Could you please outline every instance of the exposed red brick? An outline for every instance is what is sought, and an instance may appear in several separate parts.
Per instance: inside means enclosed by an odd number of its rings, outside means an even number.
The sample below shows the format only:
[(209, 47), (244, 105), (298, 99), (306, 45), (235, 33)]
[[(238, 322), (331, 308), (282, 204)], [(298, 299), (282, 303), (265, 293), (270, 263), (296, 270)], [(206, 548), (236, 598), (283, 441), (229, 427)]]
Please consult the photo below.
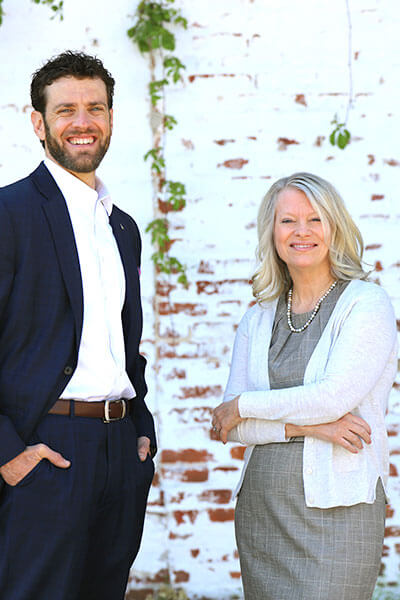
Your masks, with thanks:
[(307, 106), (307, 102), (306, 102), (304, 94), (297, 94), (295, 97), (295, 102), (302, 105), (306, 107)]
[(203, 482), (208, 480), (209, 472), (207, 468), (202, 469), (188, 469), (183, 472), (181, 476), (181, 481), (186, 482)]
[(237, 571), (231, 571), (230, 573), (230, 577), (234, 579), (240, 579), (241, 575), (241, 572)]
[(390, 166), (400, 166), (400, 161), (399, 161), (395, 159), (384, 159), (384, 163)]
[(397, 477), (398, 475), (398, 471), (395, 465), (391, 463), (389, 466), (389, 475), (393, 477)]
[(197, 74), (188, 76), (188, 79), (190, 83), (194, 82), (196, 78), (213, 78), (217, 76), (220, 77), (225, 77), (232, 78), (236, 76), (235, 74), (229, 74), (223, 73), (218, 75), (212, 74)]
[(400, 526), (389, 526), (385, 528), (385, 537), (400, 537)]
[(366, 245), (365, 249), (368, 250), (373, 250), (378, 249), (382, 247), (382, 244), (378, 243), (374, 243)]
[(192, 141), (191, 140), (187, 140), (182, 138), (181, 141), (184, 147), (189, 150), (194, 150), (195, 147)]
[(198, 294), (204, 293), (208, 295), (216, 294), (220, 292), (221, 287), (226, 284), (244, 284), (248, 285), (250, 280), (242, 278), (243, 279), (229, 279), (217, 281), (197, 281), (196, 284)]
[(129, 591), (125, 597), (125, 600), (145, 600), (151, 595), (155, 592), (155, 588), (140, 588), (142, 589), (137, 589)]
[(184, 540), (189, 538), (192, 537), (192, 534), (178, 534), (171, 531), (170, 532), (168, 536), (168, 537), (170, 540), (181, 539), (179, 540)]
[(384, 199), (384, 194), (374, 194), (371, 196), (371, 200), (374, 201), (378, 201)]
[(389, 547), (387, 545), (383, 545), (382, 552), (382, 556), (385, 557), (389, 556)]
[(386, 506), (386, 518), (392, 518), (394, 516), (394, 512), (395, 512), (393, 507), (389, 504), (387, 505)]
[(283, 151), (287, 150), (288, 146), (293, 145), (299, 145), (299, 142), (295, 140), (286, 138), (287, 137), (279, 137), (277, 140), (278, 146), (278, 150)]
[(207, 490), (201, 493), (199, 497), (199, 501), (205, 501), (212, 502), (218, 504), (227, 504), (231, 501), (232, 491), (228, 489), (220, 489), (216, 490)]
[(225, 472), (238, 471), (239, 469), (238, 467), (230, 466), (221, 466), (213, 468), (213, 471), (221, 471)]
[(219, 508), (215, 509), (208, 509), (208, 514), (211, 522), (218, 522), (233, 521), (234, 519), (234, 509), (232, 508), (230, 509)]
[(233, 555), (235, 559), (239, 559), (239, 554), (237, 549), (235, 549)]
[(154, 475), (152, 483), (152, 487), (158, 487), (160, 482), (159, 478), (159, 474), (157, 470), (156, 471)]
[(180, 525), (184, 523), (189, 519), (189, 520), (193, 525), (198, 515), (198, 511), (196, 510), (175, 510), (177, 511), (173, 511), (173, 515), (176, 521), (177, 525)]
[(198, 273), (214, 274), (214, 269), (211, 267), (209, 262), (204, 262), (206, 261), (201, 260), (198, 270)]
[[(392, 386), (393, 388), (394, 389), (399, 390), (400, 388), (400, 384), (396, 382), (394, 382)], [(399, 322), (397, 328), (399, 331), (400, 329)]]
[[(388, 437), (397, 436), (399, 432), (399, 428), (397, 425), (393, 424), (391, 424), (387, 429)], [(399, 329), (400, 324), (400, 320), (397, 321), (398, 329)]]
[(167, 214), (172, 211), (177, 212), (181, 211), (185, 208), (183, 203), (179, 208), (174, 208), (169, 201), (164, 201), (159, 198), (158, 199), (158, 207), (159, 211), (163, 214)]
[(368, 165), (370, 165), (374, 164), (375, 160), (375, 156), (373, 154), (369, 154), (367, 155), (368, 157)]
[(396, 543), (395, 546), (395, 550), (397, 554), (400, 554), (400, 543)]
[(157, 281), (156, 284), (156, 294), (160, 296), (169, 296), (170, 292), (175, 289), (176, 289), (176, 285), (171, 284), (165, 281)]
[(166, 375), (166, 379), (168, 380), (175, 379), (185, 379), (186, 377), (186, 372), (184, 369), (180, 369), (174, 368), (170, 373)]
[(166, 449), (161, 452), (161, 461), (164, 463), (171, 463), (182, 462), (191, 463), (206, 462), (213, 458), (213, 455), (206, 450), (185, 449), (183, 450), (177, 451)]
[(230, 452), (232, 458), (236, 459), (243, 460), (246, 447), (244, 446), (233, 446), (235, 447), (231, 447)]
[(243, 168), (243, 166), (249, 163), (249, 160), (241, 158), (237, 158), (233, 159), (229, 159), (223, 162), (218, 164), (217, 167), (224, 167), (232, 169), (237, 169), (239, 170)]
[(157, 306), (158, 312), (161, 315), (181, 314), (182, 313), (191, 316), (199, 316), (207, 314), (207, 309), (205, 305), (196, 303), (179, 303), (159, 302)]
[(200, 551), (201, 550), (197, 548), (195, 549), (191, 549), (190, 552), (193, 558), (197, 558), (198, 554), (199, 556)]
[(190, 577), (189, 573), (185, 571), (181, 570), (177, 570), (179, 571), (174, 571), (175, 581), (175, 583), (180, 583), (189, 581)]
[(159, 497), (154, 500), (148, 502), (148, 506), (165, 506), (165, 502), (164, 491), (160, 490), (159, 493)]
[(214, 140), (214, 144), (215, 143), (222, 146), (226, 145), (228, 143), (234, 143), (235, 141), (235, 139), (222, 139), (218, 140)]
[(185, 496), (184, 492), (179, 492), (174, 496), (170, 497), (170, 504), (174, 504), (178, 503), (178, 504), (183, 500)]
[(375, 264), (375, 271), (379, 272), (383, 270), (383, 267), (381, 261), (376, 261)]
[(314, 146), (319, 147), (321, 147), (324, 140), (325, 140), (325, 136), (317, 136), (317, 137), (314, 143)]
[(355, 51), (354, 54), (354, 60), (358, 60), (359, 55), (360, 53), (359, 51)]
[(149, 584), (153, 583), (156, 584), (161, 583), (165, 583), (169, 582), (169, 576), (168, 569), (163, 568), (165, 569), (161, 569), (151, 576), (147, 575), (144, 577), (139, 577), (135, 576), (134, 575), (133, 580), (137, 582)]
[(214, 385), (212, 386), (201, 386), (181, 387), (180, 389), (181, 393), (179, 397), (181, 399), (197, 398), (201, 398), (218, 397), (222, 395), (223, 389), (221, 385)]
[(396, 448), (398, 449), (394, 449), (389, 453), (392, 455), (400, 455), (400, 448)]

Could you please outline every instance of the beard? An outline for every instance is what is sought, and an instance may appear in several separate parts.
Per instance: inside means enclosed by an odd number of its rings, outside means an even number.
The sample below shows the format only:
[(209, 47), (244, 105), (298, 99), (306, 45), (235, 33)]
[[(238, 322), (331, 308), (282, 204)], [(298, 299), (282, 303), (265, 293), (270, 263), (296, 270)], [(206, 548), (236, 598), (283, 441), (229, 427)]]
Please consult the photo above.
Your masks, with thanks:
[[(80, 151), (78, 156), (71, 154), (51, 133), (50, 129), (46, 120), (44, 118), (45, 136), (45, 141), (49, 153), (57, 163), (67, 170), (77, 173), (87, 173), (94, 172), (100, 164), (110, 144), (111, 132), (106, 136), (102, 143), (100, 143), (96, 153)], [(86, 131), (88, 136), (92, 135), (91, 131)]]

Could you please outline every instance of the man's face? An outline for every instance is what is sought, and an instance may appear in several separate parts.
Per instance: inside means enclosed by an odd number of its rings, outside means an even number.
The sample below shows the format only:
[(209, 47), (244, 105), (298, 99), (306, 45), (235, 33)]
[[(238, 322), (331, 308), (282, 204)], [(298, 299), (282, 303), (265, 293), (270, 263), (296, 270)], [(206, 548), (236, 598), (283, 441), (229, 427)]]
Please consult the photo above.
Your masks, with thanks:
[[(45, 141), (46, 154), (64, 168), (79, 177), (79, 174), (94, 174), (109, 146), (112, 129), (112, 111), (108, 107), (106, 86), (100, 78), (92, 78), (78, 79), (71, 76), (59, 78), (45, 89), (47, 103), (44, 115), (36, 111), (31, 115), (35, 131), (39, 138)], [(81, 179), (87, 178), (81, 175)]]

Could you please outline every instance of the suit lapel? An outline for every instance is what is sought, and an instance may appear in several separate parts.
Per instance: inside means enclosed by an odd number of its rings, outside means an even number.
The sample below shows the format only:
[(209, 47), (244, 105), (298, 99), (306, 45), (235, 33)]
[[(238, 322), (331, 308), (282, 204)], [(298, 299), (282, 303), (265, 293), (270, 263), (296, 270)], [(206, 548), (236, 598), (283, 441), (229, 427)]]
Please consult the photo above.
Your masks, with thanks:
[(75, 324), (77, 347), (79, 347), (83, 320), (83, 295), (81, 274), (78, 255), (72, 225), (66, 203), (62, 194), (46, 167), (41, 163), (31, 176), (36, 186), (44, 198), (42, 206), (50, 227), (62, 275), (75, 319)]
[[(138, 299), (139, 295), (138, 284), (138, 266), (137, 261), (132, 244), (131, 231), (128, 227), (124, 225), (123, 221), (118, 213), (118, 209), (114, 206), (110, 218), (110, 222), (119, 250), (125, 274), (126, 288), (126, 292), (125, 301), (122, 313), (122, 319), (127, 356), (129, 352), (129, 347), (127, 344), (127, 339), (132, 339), (130, 335), (131, 331), (131, 327), (141, 327), (139, 320), (139, 312)], [(134, 311), (135, 317), (131, 318)]]

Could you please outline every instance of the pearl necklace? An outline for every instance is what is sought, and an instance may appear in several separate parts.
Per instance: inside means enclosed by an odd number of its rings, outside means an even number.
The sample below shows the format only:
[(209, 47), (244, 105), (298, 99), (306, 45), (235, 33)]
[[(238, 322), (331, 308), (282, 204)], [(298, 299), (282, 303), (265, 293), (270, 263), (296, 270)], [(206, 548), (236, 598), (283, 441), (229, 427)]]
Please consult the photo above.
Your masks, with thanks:
[(331, 285), (327, 291), (321, 296), (314, 308), (310, 317), (307, 321), (303, 326), (299, 328), (295, 328), (292, 323), (291, 317), (292, 299), (293, 288), (290, 289), (288, 293), (287, 312), (287, 322), (290, 330), (294, 333), (300, 333), (306, 329), (311, 323), (314, 319), (319, 309), (322, 302), (334, 288), (337, 283), (336, 279)]

